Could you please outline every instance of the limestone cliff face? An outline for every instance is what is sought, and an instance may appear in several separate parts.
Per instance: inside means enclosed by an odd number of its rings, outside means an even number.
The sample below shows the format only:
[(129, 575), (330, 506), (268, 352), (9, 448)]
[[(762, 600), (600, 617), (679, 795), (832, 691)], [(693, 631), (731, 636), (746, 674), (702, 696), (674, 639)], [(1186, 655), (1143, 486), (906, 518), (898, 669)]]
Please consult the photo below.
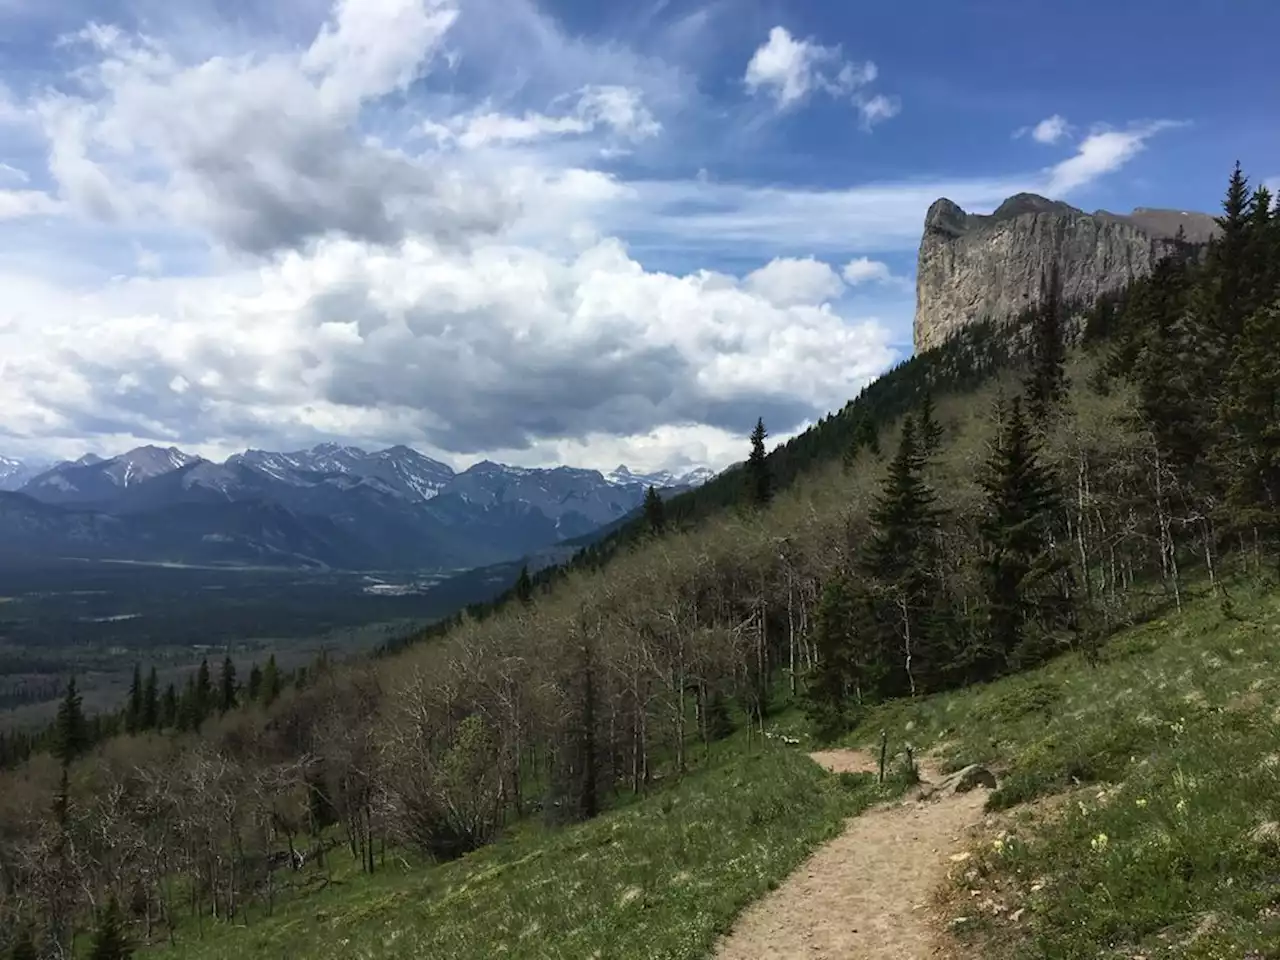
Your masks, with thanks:
[(947, 198), (937, 200), (928, 210), (918, 260), (914, 341), (917, 352), (934, 347), (968, 324), (984, 319), (1007, 322), (1040, 301), (1043, 281), (1057, 264), (1066, 301), (1089, 302), (1149, 273), (1159, 259), (1174, 249), (1173, 239), (1180, 225), (1188, 242), (1205, 243), (1216, 226), (1209, 215), (1139, 208), (1127, 216), (1098, 211), (1091, 215), (1066, 204), (1027, 193), (1006, 199), (992, 215), (969, 214)]

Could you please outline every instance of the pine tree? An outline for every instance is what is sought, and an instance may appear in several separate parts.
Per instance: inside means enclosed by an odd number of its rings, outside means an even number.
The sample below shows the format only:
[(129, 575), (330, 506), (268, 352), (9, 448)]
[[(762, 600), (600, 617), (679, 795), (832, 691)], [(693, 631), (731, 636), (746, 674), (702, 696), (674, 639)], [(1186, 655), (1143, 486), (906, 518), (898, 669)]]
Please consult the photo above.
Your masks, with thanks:
[(197, 691), (195, 674), (188, 674), (185, 687), (178, 703), (176, 722), (177, 729), (184, 732), (198, 730), (203, 720), (203, 716)]
[(89, 960), (129, 960), (134, 954), (127, 938), (125, 920), (114, 897), (112, 897), (103, 911), (94, 934)]
[(158, 678), (156, 669), (153, 665), (150, 669), (143, 689), (142, 704), (141, 729), (152, 730), (157, 729), (160, 724), (160, 704), (158, 686)]
[(919, 424), (918, 431), (922, 455), (926, 457), (932, 456), (940, 447), (945, 434), (943, 428), (937, 420), (931, 392), (926, 392), (923, 398), (919, 415)]
[(988, 679), (996, 672), (1028, 665), (1042, 655), (1027, 630), (1031, 625), (1047, 623), (1048, 594), (1052, 595), (1051, 579), (1065, 568), (1065, 557), (1053, 544), (1061, 507), (1054, 479), (1041, 461), (1039, 448), (1021, 407), (1021, 398), (1013, 398), (1005, 421), (998, 425), (998, 441), (993, 446), (980, 481), (986, 497), (986, 511), (979, 528), (982, 550), (981, 568), (987, 617), (987, 646), (970, 666), (978, 679)]
[(66, 767), (88, 748), (90, 736), (87, 721), (83, 711), (81, 697), (77, 690), (75, 678), (73, 676), (69, 681), (55, 720), (53, 753)]
[(1035, 312), (1032, 329), (1031, 367), (1025, 385), (1028, 401), (1028, 410), (1035, 422), (1042, 425), (1048, 421), (1067, 390), (1067, 381), (1065, 373), (1066, 355), (1066, 343), (1059, 269), (1055, 262), (1046, 281), (1042, 276), (1043, 300)]
[(646, 493), (643, 507), (644, 515), (650, 531), (655, 535), (660, 535), (665, 527), (665, 509), (664, 502), (654, 486), (649, 486)]
[(211, 674), (207, 659), (203, 659), (197, 672), (194, 688), (194, 699), (193, 708), (196, 728), (206, 719), (214, 704), (214, 699)]
[(522, 567), (515, 586), (515, 593), (520, 603), (525, 604), (531, 603), (533, 599), (533, 584), (529, 574), (527, 564)]
[(820, 740), (832, 740), (850, 728), (853, 719), (850, 698), (856, 680), (854, 663), (852, 627), (854, 618), (852, 595), (846, 578), (839, 575), (832, 578), (824, 585), (815, 619), (813, 640), (818, 658), (806, 685), (806, 712)]
[(158, 726), (163, 729), (171, 729), (177, 726), (179, 717), (179, 700), (174, 683), (169, 683), (161, 700)]
[(236, 673), (234, 663), (228, 654), (224, 659), (220, 676), (218, 696), (218, 708), (220, 713), (224, 714), (237, 706), (238, 700), (238, 690), (236, 682)]
[(282, 691), (282, 681), (274, 654), (271, 654), (263, 672), (262, 687), (262, 703), (268, 706), (276, 700)]
[(250, 702), (257, 702), (261, 697), (263, 686), (263, 672), (255, 662), (252, 666), (247, 687), (247, 696)]
[(851, 466), (856, 460), (858, 453), (865, 449), (875, 457), (880, 457), (880, 450), (878, 434), (874, 422), (865, 410), (859, 410), (851, 432), (851, 438), (850, 445), (844, 456), (844, 463), (846, 467)]
[(930, 686), (950, 667), (949, 658), (940, 647), (946, 635), (938, 619), (945, 602), (945, 592), (938, 576), (938, 540), (941, 517), (935, 494), (922, 477), (925, 463), (919, 447), (914, 418), (909, 415), (903, 421), (899, 447), (870, 516), (875, 530), (867, 543), (861, 566), (876, 588), (879, 628), (867, 652), (868, 689), (875, 685), (884, 696), (913, 695)]
[(751, 448), (746, 467), (747, 500), (750, 505), (761, 507), (769, 503), (773, 496), (772, 484), (765, 446), (765, 441), (768, 436), (762, 418), (759, 418), (750, 438)]
[(125, 709), (125, 729), (130, 734), (136, 734), (141, 728), (143, 705), (143, 694), (141, 673), (139, 664), (135, 663), (132, 680)]

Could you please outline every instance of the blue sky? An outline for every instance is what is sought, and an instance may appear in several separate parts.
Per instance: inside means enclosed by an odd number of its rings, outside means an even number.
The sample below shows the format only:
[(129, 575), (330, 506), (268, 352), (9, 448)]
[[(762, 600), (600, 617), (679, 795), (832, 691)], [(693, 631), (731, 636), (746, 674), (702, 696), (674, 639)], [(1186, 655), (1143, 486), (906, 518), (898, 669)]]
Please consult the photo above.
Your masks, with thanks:
[(54, 457), (160, 441), (218, 457), (241, 447), (292, 447), (328, 440), (374, 445), (404, 442), (459, 465), (485, 456), (516, 462), (676, 468), (735, 460), (757, 414), (782, 438), (829, 411), (910, 350), (915, 250), (926, 206), (941, 195), (980, 212), (1021, 189), (1043, 192), (1088, 209), (1154, 206), (1215, 211), (1229, 167), (1238, 159), (1256, 180), (1280, 177), (1280, 131), (1266, 111), (1280, 100), (1280, 72), (1270, 68), (1280, 9), (1266, 0), (1236, 0), (1229, 20), (1213, 2), (923, 2), (895, 4), (730, 1), (606, 4), (567, 0), (368, 0), (59, 2), (0, 0), (0, 288), (0, 454)]

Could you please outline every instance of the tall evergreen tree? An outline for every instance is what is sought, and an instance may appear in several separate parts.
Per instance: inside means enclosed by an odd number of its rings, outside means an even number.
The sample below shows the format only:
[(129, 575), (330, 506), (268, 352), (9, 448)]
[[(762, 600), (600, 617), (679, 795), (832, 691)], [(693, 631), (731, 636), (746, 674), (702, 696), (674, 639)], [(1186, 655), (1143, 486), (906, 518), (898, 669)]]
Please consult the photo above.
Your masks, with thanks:
[(751, 449), (746, 466), (747, 499), (751, 505), (760, 507), (769, 504), (773, 494), (772, 483), (764, 440), (768, 437), (762, 418), (759, 418), (750, 438)]
[(658, 535), (662, 533), (665, 527), (665, 507), (662, 499), (655, 487), (651, 485), (648, 488), (644, 499), (643, 510), (645, 518), (651, 533)]
[(936, 686), (939, 676), (949, 668), (949, 657), (941, 647), (946, 637), (938, 619), (945, 593), (938, 575), (938, 540), (941, 516), (936, 496), (923, 477), (925, 460), (920, 449), (914, 417), (905, 416), (898, 449), (870, 516), (875, 530), (867, 543), (862, 561), (863, 570), (877, 588), (880, 628), (867, 658), (869, 686), (874, 683), (885, 696), (914, 695), (925, 687)]
[(145, 730), (152, 730), (157, 729), (160, 723), (160, 700), (158, 686), (158, 678), (156, 668), (151, 666), (143, 690), (142, 703), (141, 727)]
[(77, 689), (76, 681), (73, 676), (69, 681), (63, 698), (58, 710), (54, 727), (54, 754), (66, 767), (90, 746), (90, 732), (82, 706), (82, 699)]
[(174, 683), (169, 683), (161, 700), (158, 727), (166, 729), (177, 727), (179, 716), (179, 699)]
[(112, 897), (103, 911), (94, 934), (89, 960), (130, 960), (134, 954), (128, 939), (125, 920), (116, 900)]
[(197, 726), (206, 718), (215, 704), (210, 668), (207, 659), (203, 659), (197, 672), (194, 687), (194, 714)]
[(125, 710), (125, 729), (130, 734), (136, 734), (141, 728), (143, 705), (143, 683), (139, 664), (135, 663), (133, 674)]
[(238, 700), (238, 689), (236, 681), (236, 673), (234, 663), (230, 655), (225, 655), (219, 680), (218, 701), (219, 712), (224, 714), (237, 706)]
[(1033, 317), (1030, 368), (1025, 384), (1030, 414), (1037, 423), (1045, 424), (1067, 391), (1066, 364), (1066, 338), (1059, 267), (1054, 263), (1046, 280), (1042, 277), (1043, 298)]
[(932, 456), (940, 447), (945, 434), (943, 428), (936, 418), (936, 413), (931, 392), (926, 391), (921, 404), (918, 430), (920, 446), (922, 455), (926, 457)]
[(1005, 421), (998, 425), (998, 435), (979, 481), (986, 496), (986, 512), (978, 528), (983, 552), (980, 560), (987, 618), (987, 647), (975, 656), (972, 668), (981, 680), (1009, 668), (1022, 667), (1040, 658), (1044, 652), (1028, 632), (1033, 626), (1049, 624), (1053, 578), (1064, 570), (1066, 561), (1062, 551), (1054, 547), (1054, 533), (1062, 512), (1058, 492), (1049, 470), (1041, 462), (1039, 448), (1021, 407), (1021, 398), (1013, 398)]
[(197, 687), (195, 674), (188, 674), (186, 684), (178, 704), (176, 722), (177, 729), (184, 732), (198, 730), (204, 718)]
[(276, 700), (282, 691), (282, 681), (274, 654), (271, 654), (263, 671), (262, 688), (262, 703), (268, 706)]
[(820, 740), (833, 740), (852, 726), (853, 717), (851, 695), (856, 679), (853, 628), (854, 616), (852, 591), (846, 578), (842, 574), (827, 580), (820, 597), (814, 625), (813, 642), (818, 657), (806, 685), (806, 712)]
[(526, 564), (521, 569), (515, 587), (515, 593), (520, 603), (525, 604), (531, 603), (533, 599), (533, 584)]
[(258, 702), (262, 694), (263, 682), (263, 674), (256, 662), (252, 666), (248, 681), (246, 693), (250, 702)]

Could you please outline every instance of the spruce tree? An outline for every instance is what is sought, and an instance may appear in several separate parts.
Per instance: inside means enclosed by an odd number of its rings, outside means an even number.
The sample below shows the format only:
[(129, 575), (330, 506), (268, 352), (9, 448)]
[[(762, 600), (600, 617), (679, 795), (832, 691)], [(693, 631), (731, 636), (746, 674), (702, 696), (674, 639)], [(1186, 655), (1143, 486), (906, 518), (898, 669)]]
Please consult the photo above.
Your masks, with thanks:
[(854, 618), (852, 593), (845, 577), (837, 574), (824, 585), (815, 618), (813, 640), (817, 655), (817, 662), (810, 674), (806, 687), (806, 712), (819, 740), (830, 741), (850, 728), (853, 717), (850, 695), (856, 681), (853, 650), (854, 639), (852, 633)]
[(1066, 356), (1066, 336), (1059, 269), (1055, 262), (1046, 280), (1042, 277), (1043, 298), (1033, 317), (1030, 369), (1025, 385), (1028, 401), (1028, 409), (1035, 422), (1042, 425), (1048, 421), (1068, 389), (1065, 372)]
[(116, 900), (112, 897), (103, 911), (94, 934), (89, 960), (129, 960), (134, 954), (127, 937), (126, 923)]
[(985, 514), (979, 526), (982, 554), (980, 563), (985, 597), (987, 644), (970, 665), (977, 679), (988, 679), (996, 672), (1028, 665), (1044, 654), (1029, 634), (1029, 627), (1050, 623), (1049, 610), (1053, 588), (1051, 579), (1064, 569), (1065, 557), (1054, 545), (1054, 532), (1062, 511), (1053, 477), (1041, 461), (1039, 448), (1022, 409), (1021, 398), (1014, 397), (1005, 420), (998, 425), (998, 435), (979, 481), (986, 497)]
[(143, 685), (140, 666), (136, 662), (125, 710), (125, 729), (130, 734), (135, 734), (141, 729), (143, 708)]
[(211, 673), (207, 659), (202, 659), (194, 684), (194, 698), (193, 713), (196, 723), (196, 727), (206, 719), (210, 711), (215, 705)]
[(177, 726), (179, 715), (179, 699), (174, 683), (169, 683), (161, 700), (158, 727), (165, 729), (171, 729)]
[(644, 515), (650, 531), (655, 535), (660, 535), (665, 527), (665, 509), (663, 500), (653, 485), (647, 488), (643, 506)]
[(185, 687), (178, 703), (176, 722), (176, 726), (178, 730), (185, 732), (198, 730), (203, 720), (202, 712), (194, 674), (188, 674)]
[(153, 730), (158, 728), (160, 724), (160, 712), (161, 708), (159, 696), (157, 671), (153, 665), (149, 672), (143, 689), (141, 727), (145, 730)]
[(75, 678), (73, 676), (69, 681), (55, 720), (53, 753), (66, 767), (88, 748), (90, 736), (88, 724), (83, 711), (81, 697), (77, 689)]
[(224, 714), (237, 706), (238, 698), (235, 666), (231, 658), (228, 654), (224, 659), (219, 680), (218, 703), (219, 712)]
[(944, 430), (936, 418), (936, 413), (931, 392), (926, 391), (921, 404), (918, 429), (921, 451), (926, 458), (933, 455), (940, 448), (944, 435)]
[(247, 687), (247, 697), (252, 702), (258, 702), (261, 696), (263, 687), (263, 672), (255, 662), (252, 666)]
[(264, 669), (262, 685), (262, 697), (264, 705), (269, 705), (277, 699), (282, 691), (283, 681), (274, 654), (271, 654)]
[(533, 584), (526, 564), (521, 569), (515, 587), (516, 596), (520, 603), (525, 604), (531, 603), (533, 599)]
[(762, 418), (759, 418), (750, 438), (751, 448), (746, 467), (747, 500), (752, 506), (761, 507), (767, 505), (772, 498), (773, 493), (765, 442), (768, 436)]
[(876, 685), (885, 697), (919, 693), (925, 687), (936, 686), (940, 676), (950, 668), (949, 657), (942, 647), (946, 637), (938, 616), (945, 603), (945, 589), (938, 576), (938, 543), (941, 515), (936, 496), (923, 477), (925, 461), (919, 446), (914, 417), (904, 418), (899, 445), (871, 514), (874, 531), (865, 548), (861, 566), (876, 589), (879, 627), (867, 653), (868, 686)]

